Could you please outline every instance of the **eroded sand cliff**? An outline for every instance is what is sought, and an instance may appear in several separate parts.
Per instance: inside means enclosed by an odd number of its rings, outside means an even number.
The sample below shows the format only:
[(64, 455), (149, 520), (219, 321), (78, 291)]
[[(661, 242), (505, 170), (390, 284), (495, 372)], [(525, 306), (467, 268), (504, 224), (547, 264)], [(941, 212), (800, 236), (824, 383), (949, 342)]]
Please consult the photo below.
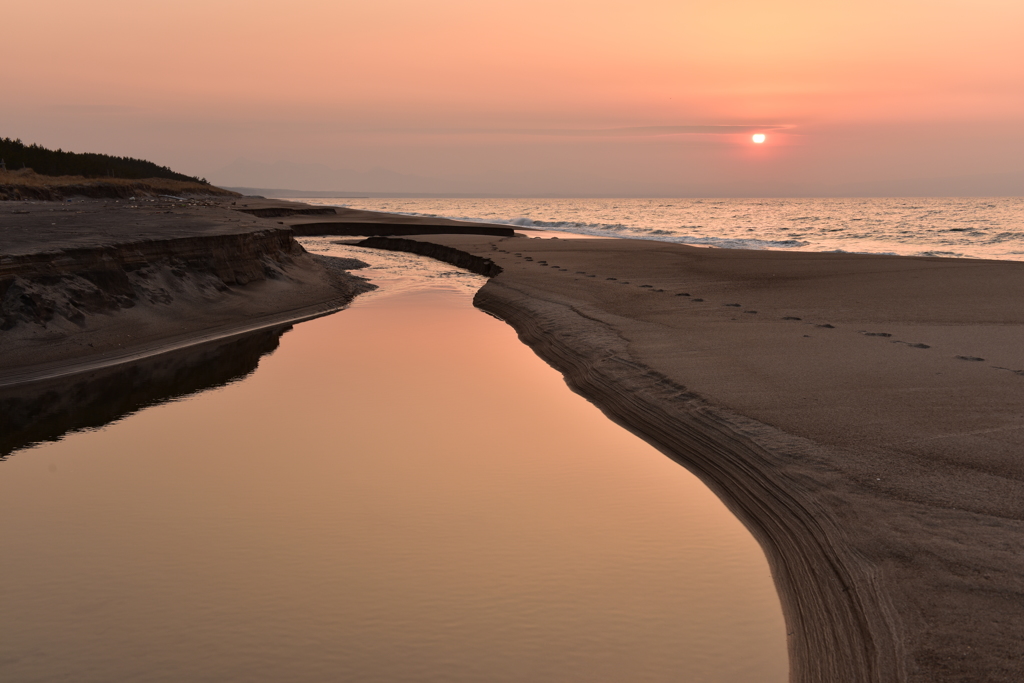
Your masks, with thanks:
[(0, 340), (0, 384), (13, 384), (135, 358), (224, 336), (307, 318), (341, 308), (371, 285), (344, 270), (358, 265), (310, 255), (296, 242), (290, 230), (275, 221), (240, 213), (229, 200), (167, 198), (159, 200), (79, 200), (69, 203), (13, 203), (0, 206)]

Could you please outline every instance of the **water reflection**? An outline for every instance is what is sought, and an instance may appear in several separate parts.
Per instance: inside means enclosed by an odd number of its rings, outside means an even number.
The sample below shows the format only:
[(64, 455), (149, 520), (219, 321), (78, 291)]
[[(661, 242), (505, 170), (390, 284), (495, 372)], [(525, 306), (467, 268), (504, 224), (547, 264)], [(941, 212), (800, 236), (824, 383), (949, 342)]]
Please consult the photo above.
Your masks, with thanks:
[(307, 682), (340, 680), (394, 682), (702, 681), (708, 683), (783, 682), (787, 672), (783, 621), (764, 557), (746, 530), (697, 479), (567, 389), (561, 376), (534, 356), (507, 325), (472, 308), (472, 295), (483, 279), (410, 255), (354, 253), (372, 264), (363, 272), (382, 288), (358, 298), (347, 311), (298, 325), (246, 380), (157, 405), (103, 428), (70, 435), (0, 464), (0, 606), (9, 628), (0, 642), (0, 681)]
[(58, 440), (69, 432), (101, 427), (144, 408), (240, 380), (255, 371), (261, 357), (277, 349), (282, 334), (290, 329), (292, 325), (283, 325), (171, 352), (139, 361), (76, 375), (0, 389), (0, 460), (19, 449), (43, 442)]

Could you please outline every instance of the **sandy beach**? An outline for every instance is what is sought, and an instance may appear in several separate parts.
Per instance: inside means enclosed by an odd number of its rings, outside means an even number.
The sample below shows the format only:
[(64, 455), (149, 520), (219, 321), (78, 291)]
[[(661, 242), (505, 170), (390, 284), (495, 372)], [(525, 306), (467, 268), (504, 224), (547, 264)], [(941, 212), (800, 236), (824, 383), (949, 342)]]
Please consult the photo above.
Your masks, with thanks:
[[(0, 57), (0, 359), (0, 609), (12, 635), (0, 645), (0, 681), (320, 683), (325, 680), (523, 683), (601, 682), (794, 683), (1024, 683), (1024, 40), (1024, 2), (816, 3), (543, 2), (265, 3), (254, 10), (225, 3), (97, 3), (9, 2)], [(623, 448), (613, 455), (636, 480), (672, 494), (672, 477), (695, 478), (725, 504), (762, 581), (756, 594), (708, 588), (685, 566), (712, 545), (651, 541), (662, 560), (601, 540), (622, 521), (628, 548), (681, 519), (675, 512), (630, 517), (645, 491), (616, 476), (597, 494), (583, 482), (600, 453), (585, 444), (588, 427), (568, 427), (565, 440), (526, 438), (528, 421), (496, 402), (483, 419), (439, 398), (502, 399), (535, 410), (541, 390), (455, 381), (481, 367), (514, 377), (519, 357), (548, 373), (556, 387), (617, 434), (637, 438), (665, 477)], [(541, 600), (518, 569), (571, 553), (586, 534), (594, 549)], [(440, 312), (451, 309), (504, 333), (510, 346), (478, 340)], [(727, 640), (743, 668), (682, 669)], [(420, 524), (467, 545), (457, 573)], [(488, 492), (470, 477), (485, 458), (513, 485)], [(456, 352), (448, 373), (426, 348), (480, 352), (478, 367)], [(536, 518), (541, 546), (516, 533), (523, 509)], [(709, 607), (675, 607), (673, 589), (699, 592)], [(478, 561), (528, 545), (530, 563)], [(382, 582), (394, 556), (409, 563), (408, 577)], [(449, 506), (445, 479), (466, 490), (464, 507)], [(647, 597), (605, 601), (621, 587), (643, 586)], [(515, 503), (488, 519), (472, 501)], [(710, 621), (727, 613), (751, 627), (714, 629)], [(627, 618), (631, 628), (600, 628), (597, 614)], [(366, 391), (350, 382), (341, 365), (367, 371)], [(680, 617), (711, 617), (699, 629), (674, 630)], [(559, 468), (557, 477), (529, 474), (524, 461)], [(531, 502), (548, 494), (564, 525)], [(595, 507), (577, 505), (569, 488), (587, 489)], [(452, 589), (436, 591), (424, 558)], [(419, 511), (404, 502), (436, 496), (437, 504)], [(561, 412), (532, 412), (565, 428)], [(447, 442), (472, 435), (456, 458)], [(87, 563), (94, 581), (74, 581)]]
[[(474, 303), (511, 324), (532, 348), (605, 413), (699, 475), (753, 531), (768, 556), (786, 614), (793, 681), (1017, 681), (1024, 675), (1024, 582), (1024, 471), (1020, 458), (1024, 412), (1024, 359), (1019, 341), (1024, 323), (1024, 263), (993, 261), (711, 249), (637, 240), (554, 239), (467, 233), (481, 226), (452, 225), (464, 233), (373, 239), (364, 244), (427, 254), (491, 276)], [(344, 212), (263, 199), (161, 198), (144, 204), (110, 200), (64, 203), (4, 203), (0, 270), (3, 319), (0, 385), (15, 385), (102, 367), (339, 310), (368, 285), (346, 271), (358, 266), (309, 255), (295, 242), (293, 231), (330, 231), (323, 223), (346, 223)], [(348, 222), (388, 224), (387, 216), (351, 215)], [(396, 235), (415, 231), (415, 219), (396, 217)]]
[(506, 320), (538, 354), (565, 374), (568, 383), (618, 421), (697, 473), (727, 502), (760, 540), (771, 562), (787, 619), (793, 681), (1017, 681), (1024, 675), (1024, 591), (1020, 551), (1024, 546), (1024, 472), (1020, 458), (1024, 419), (1024, 359), (1019, 341), (1024, 324), (1024, 264), (995, 261), (709, 249), (635, 240), (497, 239), (447, 236), (392, 240), (392, 247), (431, 253), (435, 244), (469, 253), (501, 269), (476, 296), (475, 305)]

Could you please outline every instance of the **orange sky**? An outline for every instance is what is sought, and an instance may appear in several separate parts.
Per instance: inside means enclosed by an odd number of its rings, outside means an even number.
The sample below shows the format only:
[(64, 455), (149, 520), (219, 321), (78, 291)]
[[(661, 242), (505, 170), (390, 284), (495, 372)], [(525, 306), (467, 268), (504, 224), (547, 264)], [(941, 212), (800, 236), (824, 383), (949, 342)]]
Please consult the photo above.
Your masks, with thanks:
[[(225, 184), (365, 191), (393, 190), (544, 194), (819, 194), (856, 184), (923, 178), (1024, 172), (1024, 4), (1018, 0), (813, 2), (522, 0), (517, 2), (377, 0), (370, 2), (180, 0), (166, 4), (119, 0), (35, 0), (4, 8), (5, 37), (0, 49), (0, 134), (55, 147), (144, 157)], [(749, 141), (750, 130), (769, 132), (768, 144), (755, 148)], [(378, 187), (341, 187), (359, 181)]]

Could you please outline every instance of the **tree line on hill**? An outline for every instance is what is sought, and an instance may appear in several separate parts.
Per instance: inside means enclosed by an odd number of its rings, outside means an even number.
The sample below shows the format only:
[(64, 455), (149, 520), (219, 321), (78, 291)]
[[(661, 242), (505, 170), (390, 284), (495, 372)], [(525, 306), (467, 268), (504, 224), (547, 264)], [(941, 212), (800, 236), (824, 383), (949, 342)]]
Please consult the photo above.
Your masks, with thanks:
[(161, 178), (209, 184), (206, 179), (181, 174), (149, 161), (127, 157), (117, 157), (104, 154), (66, 152), (61, 149), (51, 150), (37, 144), (25, 145), (20, 139), (0, 138), (0, 157), (8, 171), (29, 168), (41, 175), (55, 176), (68, 175), (96, 178), (109, 177), (127, 179)]

